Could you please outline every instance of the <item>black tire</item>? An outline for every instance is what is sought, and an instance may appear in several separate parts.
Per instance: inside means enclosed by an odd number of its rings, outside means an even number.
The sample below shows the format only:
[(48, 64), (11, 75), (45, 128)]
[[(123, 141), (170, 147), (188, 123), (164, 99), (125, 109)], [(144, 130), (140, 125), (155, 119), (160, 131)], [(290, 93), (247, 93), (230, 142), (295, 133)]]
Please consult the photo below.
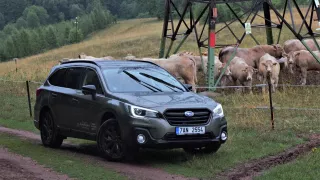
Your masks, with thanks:
[(121, 161), (133, 155), (134, 151), (129, 150), (129, 148), (121, 136), (121, 132), (120, 127), (116, 120), (114, 119), (110, 119), (106, 121), (101, 125), (98, 135), (97, 143), (100, 151), (105, 158), (110, 161)]
[(187, 147), (183, 148), (185, 152), (192, 154), (209, 154), (214, 153), (218, 151), (221, 145), (220, 143), (215, 143), (202, 147)]
[(47, 147), (56, 148), (60, 147), (64, 139), (64, 137), (58, 134), (55, 126), (53, 117), (49, 111), (45, 111), (47, 112), (42, 113), (41, 118), (40, 130), (41, 138), (43, 145)]

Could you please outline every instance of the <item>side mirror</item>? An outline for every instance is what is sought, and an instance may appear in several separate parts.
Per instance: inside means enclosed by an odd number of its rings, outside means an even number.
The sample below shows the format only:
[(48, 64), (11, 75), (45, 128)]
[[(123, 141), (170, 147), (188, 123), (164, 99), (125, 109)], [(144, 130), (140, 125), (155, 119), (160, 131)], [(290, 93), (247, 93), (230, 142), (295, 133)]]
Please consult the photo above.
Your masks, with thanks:
[(188, 84), (184, 84), (184, 87), (190, 91), (194, 90), (191, 88), (193, 88), (192, 85)]
[(96, 87), (93, 85), (87, 85), (82, 87), (82, 91), (84, 95), (90, 95), (88, 94), (92, 95), (92, 99), (95, 100), (96, 98)]

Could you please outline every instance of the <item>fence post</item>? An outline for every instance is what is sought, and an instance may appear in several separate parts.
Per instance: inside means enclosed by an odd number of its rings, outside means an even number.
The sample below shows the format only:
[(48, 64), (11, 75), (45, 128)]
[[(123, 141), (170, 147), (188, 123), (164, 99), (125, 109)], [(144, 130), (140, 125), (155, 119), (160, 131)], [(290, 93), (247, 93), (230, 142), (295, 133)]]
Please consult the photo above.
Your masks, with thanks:
[(28, 97), (28, 101), (29, 109), (30, 117), (32, 117), (31, 101), (30, 94), (29, 85), (29, 81), (26, 81), (27, 93)]
[(16, 72), (18, 71), (17, 64), (17, 58), (13, 59), (15, 60)]
[(272, 92), (271, 77), (271, 73), (268, 73), (267, 75), (268, 83), (268, 87), (269, 97), (270, 105), (271, 121), (271, 127), (273, 131), (274, 129), (274, 110), (272, 98)]

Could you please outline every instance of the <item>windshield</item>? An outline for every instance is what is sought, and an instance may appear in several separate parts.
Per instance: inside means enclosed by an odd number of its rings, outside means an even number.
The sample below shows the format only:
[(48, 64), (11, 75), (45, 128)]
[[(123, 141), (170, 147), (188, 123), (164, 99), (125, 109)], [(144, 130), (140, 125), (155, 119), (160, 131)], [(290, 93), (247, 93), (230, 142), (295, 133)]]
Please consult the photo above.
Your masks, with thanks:
[(149, 67), (137, 67), (115, 68), (109, 68), (103, 70), (103, 74), (106, 80), (108, 88), (112, 92), (122, 93), (133, 92), (182, 92), (186, 91), (184, 87), (176, 79), (163, 69), (157, 67), (153, 67), (147, 66)]

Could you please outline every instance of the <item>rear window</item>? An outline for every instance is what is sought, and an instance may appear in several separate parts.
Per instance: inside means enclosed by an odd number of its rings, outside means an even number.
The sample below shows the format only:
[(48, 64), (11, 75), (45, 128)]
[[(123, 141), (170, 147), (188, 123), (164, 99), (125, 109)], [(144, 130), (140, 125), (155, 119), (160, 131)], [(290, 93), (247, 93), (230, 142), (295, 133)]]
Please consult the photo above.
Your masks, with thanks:
[(68, 70), (66, 80), (66, 86), (67, 88), (80, 90), (81, 89), (81, 85), (80, 85), (82, 81), (83, 76), (85, 72), (85, 68), (71, 68), (69, 69)]
[(66, 75), (66, 69), (61, 69), (57, 71), (48, 79), (48, 80), (51, 85), (62, 87), (66, 87), (66, 81), (65, 83)]

